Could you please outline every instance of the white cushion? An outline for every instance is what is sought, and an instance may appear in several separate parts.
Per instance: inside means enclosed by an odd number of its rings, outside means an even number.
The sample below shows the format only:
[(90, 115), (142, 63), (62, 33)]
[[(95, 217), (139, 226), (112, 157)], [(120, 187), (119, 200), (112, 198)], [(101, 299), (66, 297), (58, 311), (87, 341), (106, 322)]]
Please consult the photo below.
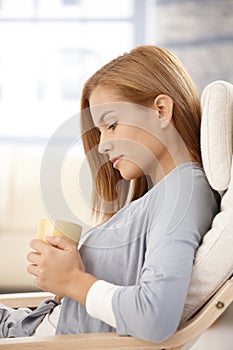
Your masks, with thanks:
[(201, 135), (201, 144), (203, 165), (211, 186), (218, 191), (224, 191), (229, 187), (232, 158), (233, 144), (233, 85), (224, 81), (217, 81), (208, 85), (204, 90), (202, 94), (202, 112)]
[(209, 300), (209, 299), (233, 272), (233, 257), (232, 253), (233, 241), (233, 164), (232, 160), (233, 110), (233, 85), (221, 81), (217, 81), (207, 86), (204, 91), (202, 97), (203, 114), (201, 140), (204, 168), (209, 181), (212, 187), (220, 191), (228, 189), (223, 196), (221, 203), (221, 210), (214, 218), (211, 229), (206, 234), (200, 247), (197, 252), (188, 293), (181, 321), (181, 325), (197, 312), (197, 310)]

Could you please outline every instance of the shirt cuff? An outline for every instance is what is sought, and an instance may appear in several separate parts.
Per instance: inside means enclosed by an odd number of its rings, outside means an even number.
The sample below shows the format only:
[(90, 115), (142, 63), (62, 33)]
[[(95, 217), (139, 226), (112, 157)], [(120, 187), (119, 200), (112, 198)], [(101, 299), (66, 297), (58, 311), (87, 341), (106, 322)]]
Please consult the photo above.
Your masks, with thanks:
[(98, 319), (106, 323), (115, 328), (116, 328), (116, 322), (112, 306), (112, 299), (114, 294), (116, 290), (120, 288), (125, 288), (120, 286), (112, 284), (102, 280), (97, 280), (91, 287), (88, 292), (86, 300), (86, 309), (89, 315), (94, 318)]

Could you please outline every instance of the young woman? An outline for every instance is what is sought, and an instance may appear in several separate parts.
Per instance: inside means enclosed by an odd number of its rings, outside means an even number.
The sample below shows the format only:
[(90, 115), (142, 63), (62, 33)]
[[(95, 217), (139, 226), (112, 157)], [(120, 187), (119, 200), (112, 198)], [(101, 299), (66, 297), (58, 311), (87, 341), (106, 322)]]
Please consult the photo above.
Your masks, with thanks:
[(42, 254), (30, 252), (28, 258), (30, 264), (27, 271), (36, 277), (35, 283), (42, 289), (64, 297), (56, 332), (57, 334), (69, 333), (106, 332), (116, 331), (121, 335), (129, 335), (151, 341), (160, 342), (175, 332), (179, 324), (190, 279), (195, 252), (203, 236), (207, 232), (218, 209), (218, 203), (202, 169), (199, 138), (200, 134), (200, 108), (198, 95), (190, 78), (177, 58), (169, 51), (153, 46), (141, 46), (117, 58), (104, 66), (89, 79), (82, 90), (81, 113), (82, 140), (93, 178), (93, 213), (101, 224), (89, 230), (82, 238), (82, 245), (79, 251), (62, 239), (48, 237), (49, 246), (38, 240), (31, 241), (31, 247)]

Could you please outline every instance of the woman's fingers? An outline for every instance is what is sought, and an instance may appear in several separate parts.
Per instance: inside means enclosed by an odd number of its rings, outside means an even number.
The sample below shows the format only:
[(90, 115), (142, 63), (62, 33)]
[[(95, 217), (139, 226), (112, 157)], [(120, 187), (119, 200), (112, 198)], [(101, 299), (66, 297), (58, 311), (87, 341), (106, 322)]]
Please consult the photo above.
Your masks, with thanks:
[(29, 252), (27, 255), (27, 260), (32, 263), (38, 265), (40, 261), (40, 254), (39, 254), (35, 252)]
[(49, 244), (47, 244), (42, 241), (38, 239), (32, 239), (34, 240), (30, 241), (30, 247), (36, 251), (39, 252), (43, 252), (47, 249), (48, 245)]
[(39, 273), (39, 271), (38, 266), (34, 264), (29, 264), (31, 265), (28, 265), (27, 269), (28, 273), (32, 275), (37, 277)]

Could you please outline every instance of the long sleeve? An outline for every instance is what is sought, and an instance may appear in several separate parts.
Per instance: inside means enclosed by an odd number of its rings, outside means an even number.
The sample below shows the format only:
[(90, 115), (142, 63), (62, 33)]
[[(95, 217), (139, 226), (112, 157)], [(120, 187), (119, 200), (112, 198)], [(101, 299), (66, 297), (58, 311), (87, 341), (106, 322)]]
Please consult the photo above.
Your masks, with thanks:
[(181, 239), (171, 239), (170, 236), (168, 240), (164, 239), (154, 250), (149, 253), (143, 267), (142, 274), (139, 283), (116, 291), (113, 296), (113, 308), (116, 320), (117, 328), (117, 332), (121, 335), (130, 335), (143, 338), (147, 340), (159, 342), (165, 339), (174, 333), (178, 327), (186, 296), (190, 279), (193, 263), (194, 255), (198, 240), (191, 245), (189, 242)]
[(86, 307), (87, 311), (90, 316), (98, 319), (106, 323), (115, 328), (116, 328), (116, 322), (112, 306), (112, 299), (114, 294), (116, 290), (124, 287), (117, 286), (112, 284), (105, 281), (99, 280), (93, 284), (88, 292), (86, 300)]
[[(121, 335), (130, 335), (152, 341), (159, 342), (167, 338), (175, 332), (179, 324), (188, 289), (196, 250), (203, 236), (209, 229), (214, 212), (218, 208), (213, 194), (209, 189), (205, 182), (199, 182), (198, 187), (187, 181), (179, 182), (174, 183), (166, 183), (165, 194), (161, 198), (158, 192), (155, 202), (151, 204), (149, 211), (150, 221), (150, 227), (147, 231), (146, 248), (145, 258), (138, 283), (115, 291), (113, 298), (113, 309), (116, 320), (117, 332)], [(157, 207), (160, 203), (160, 214), (156, 215)]]

